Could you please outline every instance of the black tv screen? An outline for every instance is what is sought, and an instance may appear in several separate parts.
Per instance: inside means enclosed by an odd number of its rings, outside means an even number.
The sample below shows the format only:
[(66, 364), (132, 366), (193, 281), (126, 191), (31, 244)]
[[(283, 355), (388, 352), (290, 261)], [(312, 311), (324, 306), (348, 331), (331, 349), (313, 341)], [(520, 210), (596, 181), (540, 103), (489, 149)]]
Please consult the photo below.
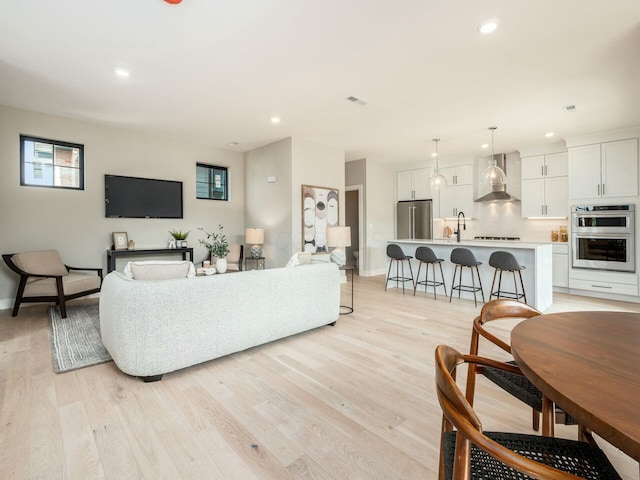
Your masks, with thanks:
[(105, 179), (105, 201), (106, 217), (147, 218), (183, 218), (182, 187), (182, 182), (112, 175), (106, 174)]

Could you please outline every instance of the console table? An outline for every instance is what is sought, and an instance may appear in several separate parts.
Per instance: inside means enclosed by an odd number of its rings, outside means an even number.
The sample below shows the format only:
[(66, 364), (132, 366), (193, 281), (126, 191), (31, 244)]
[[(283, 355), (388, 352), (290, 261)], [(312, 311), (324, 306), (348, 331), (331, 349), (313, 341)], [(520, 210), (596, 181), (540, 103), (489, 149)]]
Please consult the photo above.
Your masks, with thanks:
[(177, 248), (171, 249), (167, 248), (149, 249), (118, 250), (107, 249), (107, 256), (108, 266), (107, 273), (115, 270), (116, 265), (116, 259), (120, 257), (155, 255), (159, 255), (182, 254), (182, 259), (187, 261), (187, 252), (189, 255), (189, 259), (193, 262), (193, 248), (189, 247), (185, 247), (181, 248)]

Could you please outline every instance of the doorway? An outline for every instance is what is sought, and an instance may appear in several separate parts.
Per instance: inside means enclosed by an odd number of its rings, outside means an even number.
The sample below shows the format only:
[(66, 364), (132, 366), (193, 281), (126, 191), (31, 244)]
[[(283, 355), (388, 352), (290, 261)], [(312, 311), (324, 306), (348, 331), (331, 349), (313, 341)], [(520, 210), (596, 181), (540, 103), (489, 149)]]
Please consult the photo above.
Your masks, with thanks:
[(362, 238), (361, 232), (363, 228), (362, 195), (362, 185), (345, 186), (345, 225), (351, 228), (351, 246), (346, 248), (347, 263), (353, 264), (356, 268), (356, 272), (359, 276), (364, 260)]

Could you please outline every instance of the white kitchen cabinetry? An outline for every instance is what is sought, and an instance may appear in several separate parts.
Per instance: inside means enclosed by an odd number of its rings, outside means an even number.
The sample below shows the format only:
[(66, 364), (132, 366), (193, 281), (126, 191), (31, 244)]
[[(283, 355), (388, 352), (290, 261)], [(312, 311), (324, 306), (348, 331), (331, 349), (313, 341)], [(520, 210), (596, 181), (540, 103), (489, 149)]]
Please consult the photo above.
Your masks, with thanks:
[(568, 193), (568, 156), (567, 152), (556, 153), (522, 158), (522, 185), (521, 216), (526, 217), (567, 217), (569, 208)]
[(420, 169), (401, 171), (397, 172), (397, 201), (419, 199), (419, 200), (431, 198), (430, 188), (429, 184), (431, 176), (431, 168), (422, 168)]
[(621, 272), (610, 272), (571, 268), (569, 278), (569, 285), (570, 289), (581, 290), (595, 292), (602, 294), (613, 294), (633, 296), (638, 296), (638, 274)]
[(582, 199), (620, 197), (634, 197), (638, 195), (638, 138), (573, 147), (569, 149), (569, 169), (570, 173), (569, 198), (574, 199)]
[(567, 243), (552, 243), (552, 283), (554, 287), (569, 288), (569, 248)]
[(473, 213), (473, 164), (442, 168), (439, 170), (445, 177), (449, 187), (439, 190), (439, 217), (446, 218), (456, 217), (462, 211), (466, 217), (471, 217)]

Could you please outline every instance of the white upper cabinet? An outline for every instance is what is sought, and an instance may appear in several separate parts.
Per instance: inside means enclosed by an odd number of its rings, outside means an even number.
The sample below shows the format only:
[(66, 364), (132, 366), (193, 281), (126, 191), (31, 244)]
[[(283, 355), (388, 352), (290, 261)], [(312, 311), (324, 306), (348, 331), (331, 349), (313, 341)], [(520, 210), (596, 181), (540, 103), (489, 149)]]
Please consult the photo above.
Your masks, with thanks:
[(559, 152), (550, 154), (522, 157), (522, 186), (521, 213), (523, 217), (567, 217), (569, 209), (568, 192), (568, 152)]
[(397, 201), (408, 200), (419, 200), (432, 198), (429, 185), (432, 168), (422, 168), (420, 169), (401, 171), (397, 172)]
[(571, 199), (582, 199), (620, 197), (633, 197), (638, 195), (638, 138), (628, 139), (569, 148), (570, 189), (568, 194)]
[(434, 217), (445, 218), (456, 217), (459, 212), (463, 212), (467, 218), (473, 217), (473, 164), (451, 167), (441, 168), (440, 171), (447, 179), (448, 187), (439, 191), (439, 202), (434, 203)]
[(440, 172), (444, 175), (447, 180), (449, 186), (456, 185), (473, 185), (473, 167), (472, 163), (467, 165), (463, 165), (451, 167), (440, 168)]

